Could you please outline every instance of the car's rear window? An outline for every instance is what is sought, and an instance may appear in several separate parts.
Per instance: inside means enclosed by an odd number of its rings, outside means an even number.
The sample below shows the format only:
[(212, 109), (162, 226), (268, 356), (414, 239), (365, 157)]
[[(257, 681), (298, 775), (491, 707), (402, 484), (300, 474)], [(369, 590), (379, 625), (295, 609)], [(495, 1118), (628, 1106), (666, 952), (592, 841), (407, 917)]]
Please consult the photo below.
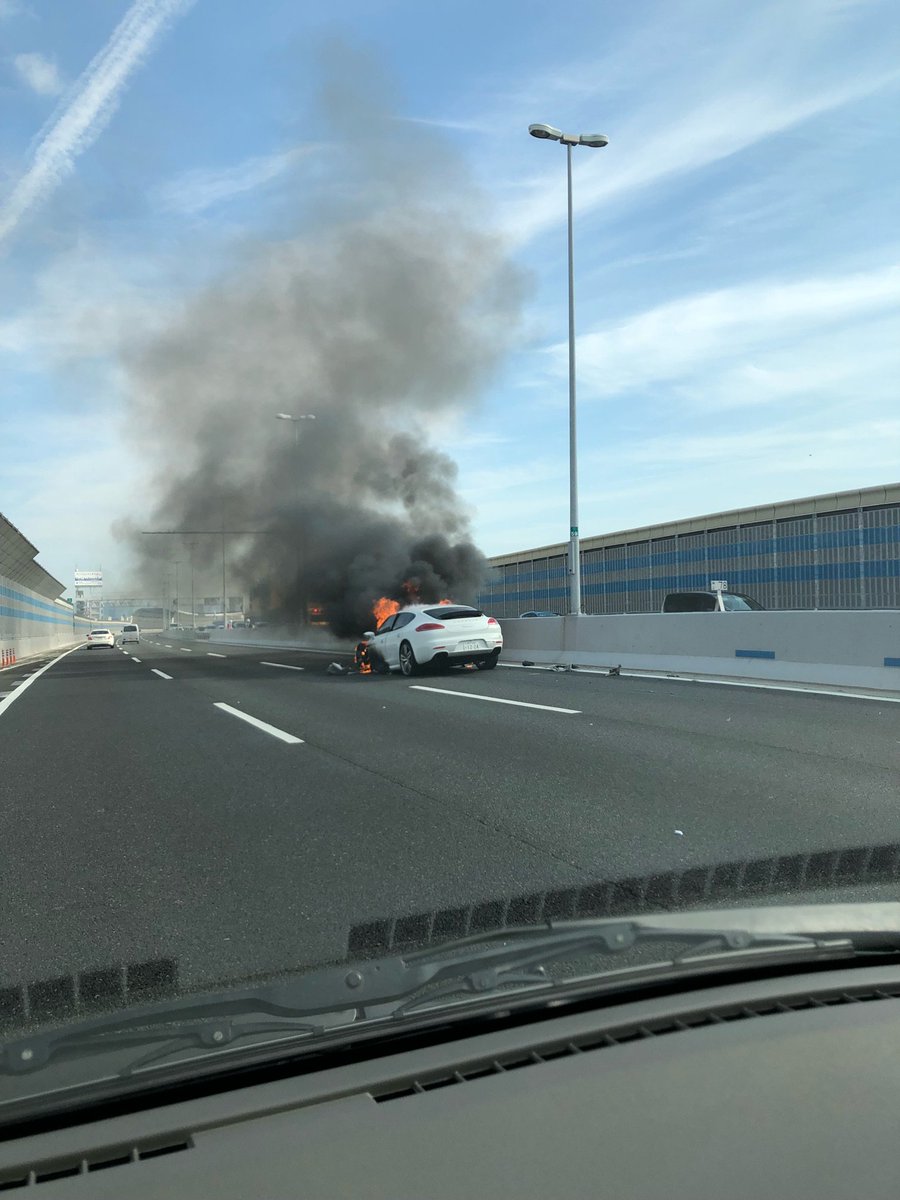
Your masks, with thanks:
[(109, 634), (109, 630), (104, 628), (98, 628), (90, 631), (91, 635), (100, 635)]
[(713, 595), (701, 592), (695, 593), (674, 593), (667, 596), (664, 602), (664, 612), (706, 612), (716, 610), (716, 599)]
[(123, 625), (123, 632), (136, 632), (138, 628), (136, 625)]
[(426, 615), (444, 621), (449, 620), (479, 617), (485, 615), (479, 610), (469, 607), (447, 605), (443, 605), (432, 609), (424, 610)]

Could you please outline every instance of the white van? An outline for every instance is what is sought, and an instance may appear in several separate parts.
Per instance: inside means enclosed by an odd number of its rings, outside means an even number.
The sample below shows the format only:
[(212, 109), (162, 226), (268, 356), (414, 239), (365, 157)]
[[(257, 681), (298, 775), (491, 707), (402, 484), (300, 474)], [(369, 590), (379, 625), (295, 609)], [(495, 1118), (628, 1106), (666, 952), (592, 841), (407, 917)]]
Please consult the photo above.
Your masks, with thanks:
[(122, 644), (129, 642), (140, 642), (140, 630), (138, 625), (134, 624), (124, 624), (122, 629), (121, 640)]

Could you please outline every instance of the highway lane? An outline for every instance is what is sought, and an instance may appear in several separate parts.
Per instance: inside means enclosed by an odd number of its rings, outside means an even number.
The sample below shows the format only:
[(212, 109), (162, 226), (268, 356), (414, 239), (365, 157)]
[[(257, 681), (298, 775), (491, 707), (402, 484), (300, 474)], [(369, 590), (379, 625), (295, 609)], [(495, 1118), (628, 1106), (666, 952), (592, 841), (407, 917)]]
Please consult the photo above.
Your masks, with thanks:
[(153, 956), (175, 956), (186, 984), (341, 956), (351, 926), (364, 921), (581, 882), (722, 860), (898, 839), (899, 707), (886, 703), (675, 682), (508, 669), (429, 675), (416, 679), (327, 675), (328, 656), (231, 646), (153, 635), (123, 650), (79, 650), (52, 666), (0, 716), (3, 798), (0, 814), (5, 894), (0, 985)]

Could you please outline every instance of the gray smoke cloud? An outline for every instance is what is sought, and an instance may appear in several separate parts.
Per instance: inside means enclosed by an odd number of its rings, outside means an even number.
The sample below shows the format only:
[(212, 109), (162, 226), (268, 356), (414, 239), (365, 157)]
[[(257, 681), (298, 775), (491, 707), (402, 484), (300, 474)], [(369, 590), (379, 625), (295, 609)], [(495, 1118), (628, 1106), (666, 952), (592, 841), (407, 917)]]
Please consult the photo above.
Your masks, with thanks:
[[(456, 493), (456, 466), (438, 445), (449, 416), (471, 409), (514, 337), (523, 291), (522, 274), (508, 262), (501, 239), (483, 224), (483, 205), (451, 150), (429, 131), (399, 118), (370, 62), (345, 47), (332, 46), (324, 53), (316, 169), (298, 175), (294, 227), (235, 251), (235, 264), (204, 291), (186, 299), (163, 332), (127, 352), (126, 366), (141, 443), (157, 468), (151, 528), (245, 531), (227, 536), (229, 579), (253, 597), (254, 611), (284, 620), (301, 620), (308, 603), (321, 602), (330, 625), (338, 635), (356, 634), (371, 624), (371, 604), (380, 596), (406, 599), (410, 582), (423, 600), (472, 600), (485, 572), (484, 558), (470, 540), (469, 518)], [(133, 538), (146, 579), (157, 579), (160, 556), (189, 558), (211, 571), (222, 546), (215, 538)], [(294, 426), (274, 418), (278, 412), (316, 416)]]

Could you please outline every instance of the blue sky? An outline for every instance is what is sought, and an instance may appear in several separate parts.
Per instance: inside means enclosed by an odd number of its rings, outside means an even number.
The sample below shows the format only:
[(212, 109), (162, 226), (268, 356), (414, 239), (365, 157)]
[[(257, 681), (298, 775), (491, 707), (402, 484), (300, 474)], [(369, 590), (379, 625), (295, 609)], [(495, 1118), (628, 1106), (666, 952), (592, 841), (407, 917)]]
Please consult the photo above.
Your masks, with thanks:
[(900, 5), (890, 0), (644, 0), (634, 4), (359, 0), (318, 7), (287, 0), (79, 0), (79, 4), (0, 0), (0, 509), (38, 545), (46, 567), (68, 581), (73, 568), (103, 565), (112, 585), (129, 583), (128, 551), (109, 531), (114, 520), (144, 517), (146, 470), (130, 430), (128, 393), (117, 349), (124, 330), (152, 329), (244, 247), (283, 223), (299, 183), (313, 195), (326, 146), (314, 119), (315, 56), (325, 38), (364, 49), (390, 80), (415, 153), (415, 130), (431, 130), (462, 158), (479, 189), (485, 227), (499, 232), (531, 281), (515, 347), (476, 401), (434, 423), (433, 439), (455, 457), (476, 540), (490, 554), (564, 540), (568, 527), (564, 151), (526, 136), (531, 121), (610, 136), (609, 148), (575, 152), (576, 249), (582, 533), (600, 533), (735, 507), (895, 481), (900, 477), (900, 126)]

